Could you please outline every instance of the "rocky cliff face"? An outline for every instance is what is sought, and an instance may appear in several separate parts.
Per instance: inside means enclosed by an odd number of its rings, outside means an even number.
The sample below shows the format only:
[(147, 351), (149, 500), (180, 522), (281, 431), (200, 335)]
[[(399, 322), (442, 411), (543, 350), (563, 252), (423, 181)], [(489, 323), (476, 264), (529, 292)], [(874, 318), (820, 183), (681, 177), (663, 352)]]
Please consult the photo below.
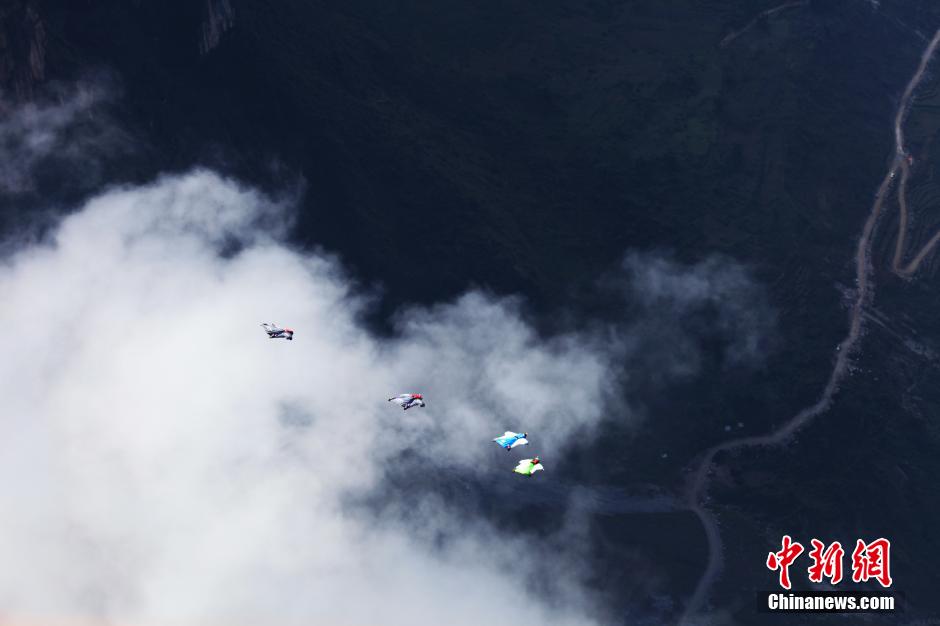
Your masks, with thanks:
[(38, 84), (44, 80), (46, 71), (46, 52), (47, 38), (46, 29), (36, 0), (6, 0), (0, 4), (0, 92), (0, 107), (3, 101), (21, 101), (31, 99)]
[(200, 54), (206, 54), (218, 46), (224, 33), (234, 25), (234, 12), (229, 0), (206, 0), (205, 16), (201, 26), (201, 38), (199, 44)]

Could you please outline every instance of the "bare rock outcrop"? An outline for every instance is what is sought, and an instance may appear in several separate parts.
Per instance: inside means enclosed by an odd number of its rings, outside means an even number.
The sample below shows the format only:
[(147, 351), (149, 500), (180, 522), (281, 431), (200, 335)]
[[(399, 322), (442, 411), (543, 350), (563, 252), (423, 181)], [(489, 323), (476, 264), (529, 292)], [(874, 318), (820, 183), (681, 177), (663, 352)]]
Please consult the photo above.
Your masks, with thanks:
[(201, 34), (199, 45), (201, 54), (207, 54), (218, 46), (225, 32), (232, 28), (234, 24), (234, 12), (230, 0), (206, 0), (205, 16), (201, 26)]
[(46, 69), (47, 34), (45, 25), (40, 13), (38, 0), (5, 0), (0, 3), (0, 89), (3, 98), (8, 100), (23, 101), (32, 99), (38, 85), (45, 79)]

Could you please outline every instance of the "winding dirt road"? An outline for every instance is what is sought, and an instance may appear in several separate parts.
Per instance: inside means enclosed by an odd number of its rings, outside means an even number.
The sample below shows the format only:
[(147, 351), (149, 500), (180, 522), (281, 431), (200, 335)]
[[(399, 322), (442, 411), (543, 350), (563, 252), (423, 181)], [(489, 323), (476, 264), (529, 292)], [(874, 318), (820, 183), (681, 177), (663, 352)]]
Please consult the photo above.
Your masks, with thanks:
[[(906, 190), (910, 174), (910, 167), (906, 158), (901, 158), (900, 163), (901, 177), (897, 195), (899, 206), (899, 227), (892, 264), (892, 270), (900, 277), (909, 279), (914, 275), (921, 264), (930, 253), (940, 240), (940, 231), (936, 232), (933, 236), (921, 249), (908, 264), (903, 265), (903, 261), (908, 222), (907, 194)], [(903, 135), (899, 136), (900, 144), (903, 153)]]
[[(903, 92), (894, 121), (895, 155), (880, 185), (859, 239), (855, 258), (857, 293), (849, 315), (849, 329), (844, 339), (840, 342), (833, 367), (823, 390), (817, 401), (801, 410), (779, 429), (764, 435), (738, 438), (714, 446), (705, 452), (700, 463), (692, 472), (686, 495), (686, 502), (702, 523), (708, 543), (709, 557), (707, 565), (679, 623), (691, 622), (704, 605), (710, 590), (721, 569), (723, 560), (723, 546), (717, 521), (705, 504), (711, 472), (716, 458), (719, 454), (752, 447), (782, 445), (798, 430), (827, 409), (848, 369), (851, 353), (857, 346), (861, 333), (864, 308), (873, 294), (874, 286), (871, 277), (871, 249), (874, 230), (893, 180), (900, 169), (901, 181), (899, 186), (900, 228), (893, 261), (893, 271), (904, 277), (910, 277), (940, 240), (940, 231), (928, 242), (908, 265), (901, 267), (907, 223), (907, 210), (905, 196), (909, 170), (904, 142), (903, 125), (914, 92), (924, 77), (928, 65), (940, 43), (940, 30), (938, 30), (922, 53), (919, 66)], [(799, 3), (789, 3), (776, 9), (780, 10)]]
[(753, 18), (750, 22), (740, 29), (730, 33), (720, 41), (719, 47), (725, 47), (749, 30), (758, 23), (760, 19), (768, 17), (787, 9), (801, 6), (805, 6), (809, 4), (809, 0), (794, 0), (763, 11)]

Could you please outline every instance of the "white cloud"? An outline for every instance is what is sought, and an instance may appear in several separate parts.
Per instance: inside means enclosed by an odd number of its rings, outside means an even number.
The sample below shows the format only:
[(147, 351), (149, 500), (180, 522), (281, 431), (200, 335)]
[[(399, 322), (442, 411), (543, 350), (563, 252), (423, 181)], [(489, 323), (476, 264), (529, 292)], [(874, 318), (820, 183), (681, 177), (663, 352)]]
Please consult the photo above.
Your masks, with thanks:
[[(572, 493), (565, 528), (551, 536), (506, 535), (430, 493), (369, 509), (391, 469), (491, 478), (495, 437), (505, 429), (526, 430), (549, 470), (529, 482), (508, 472), (519, 454), (506, 455), (493, 478), (527, 490), (561, 472), (570, 435), (591, 436), (604, 419), (630, 420), (620, 373), (630, 371), (632, 392), (659, 393), (671, 382), (701, 372), (705, 339), (720, 338), (727, 365), (760, 364), (773, 320), (765, 295), (746, 270), (729, 259), (712, 258), (688, 267), (659, 254), (629, 255), (617, 280), (630, 305), (620, 323), (599, 331), (544, 338), (527, 323), (519, 301), (473, 291), (450, 303), (400, 312), (394, 338), (376, 337), (359, 322), (367, 305), (333, 258), (299, 251), (283, 241), (289, 208), (210, 172), (201, 171), (100, 194), (62, 222), (43, 243), (0, 242), (0, 286), (0, 399), (0, 626), (41, 622), (193, 626), (224, 624), (499, 624), (535, 620), (544, 626), (604, 622), (603, 610), (580, 583), (587, 567), (590, 505)], [(94, 151), (125, 140), (98, 112), (105, 91), (76, 89), (58, 103), (18, 110), (0, 125), (0, 193), (16, 194), (36, 189), (37, 175), (53, 157), (67, 170), (95, 160)], [(384, 399), (407, 390), (424, 392), (429, 407), (402, 412)], [(296, 329), (295, 342), (269, 341), (259, 327), (261, 321), (276, 321)]]
[[(512, 302), (472, 291), (451, 304), (403, 312), (397, 338), (377, 339), (358, 324), (363, 305), (332, 260), (296, 251), (282, 242), (275, 224), (281, 209), (254, 192), (205, 171), (100, 195), (64, 221), (48, 242), (19, 250), (0, 265), (0, 354), (0, 511), (0, 619), (97, 618), (136, 624), (498, 624), (536, 621), (541, 624), (592, 624), (593, 607), (566, 566), (536, 573), (535, 567), (572, 556), (525, 538), (499, 535), (482, 520), (456, 519), (440, 499), (423, 498), (420, 514), (396, 515), (393, 507), (376, 517), (345, 503), (380, 489), (385, 465), (410, 448), (431, 472), (456, 467), (465, 472), (492, 461), (489, 439), (508, 428), (528, 430), (535, 448), (557, 465), (568, 434), (600, 423), (611, 386), (609, 355), (576, 336), (539, 339)], [(429, 407), (402, 413), (384, 399), (403, 391), (423, 391)], [(269, 341), (257, 324), (273, 320), (296, 329), (294, 342)], [(551, 598), (529, 592), (528, 576), (555, 580)], [(458, 538), (443, 548), (426, 539), (440, 531)]]

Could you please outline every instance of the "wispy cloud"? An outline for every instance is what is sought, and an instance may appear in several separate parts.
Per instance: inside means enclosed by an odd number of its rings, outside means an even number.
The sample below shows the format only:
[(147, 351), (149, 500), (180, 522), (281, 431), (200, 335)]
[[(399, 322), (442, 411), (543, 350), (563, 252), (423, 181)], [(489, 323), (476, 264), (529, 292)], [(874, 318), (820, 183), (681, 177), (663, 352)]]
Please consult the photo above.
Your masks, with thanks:
[(623, 263), (624, 273), (614, 281), (618, 289), (622, 290), (631, 309), (624, 337), (637, 366), (648, 380), (661, 384), (700, 373), (706, 352), (718, 348), (725, 367), (756, 367), (762, 364), (772, 347), (775, 324), (775, 316), (765, 291), (747, 268), (732, 259), (715, 255), (693, 264), (682, 264), (667, 252), (629, 253)]
[(100, 184), (100, 163), (107, 158), (112, 158), (131, 149), (130, 141), (109, 118), (106, 105), (112, 100), (115, 90), (114, 83), (102, 74), (73, 85), (50, 84), (34, 101), (4, 112), (0, 125), (0, 194), (18, 194), (34, 191), (43, 184), (61, 185), (64, 176), (84, 188)]

